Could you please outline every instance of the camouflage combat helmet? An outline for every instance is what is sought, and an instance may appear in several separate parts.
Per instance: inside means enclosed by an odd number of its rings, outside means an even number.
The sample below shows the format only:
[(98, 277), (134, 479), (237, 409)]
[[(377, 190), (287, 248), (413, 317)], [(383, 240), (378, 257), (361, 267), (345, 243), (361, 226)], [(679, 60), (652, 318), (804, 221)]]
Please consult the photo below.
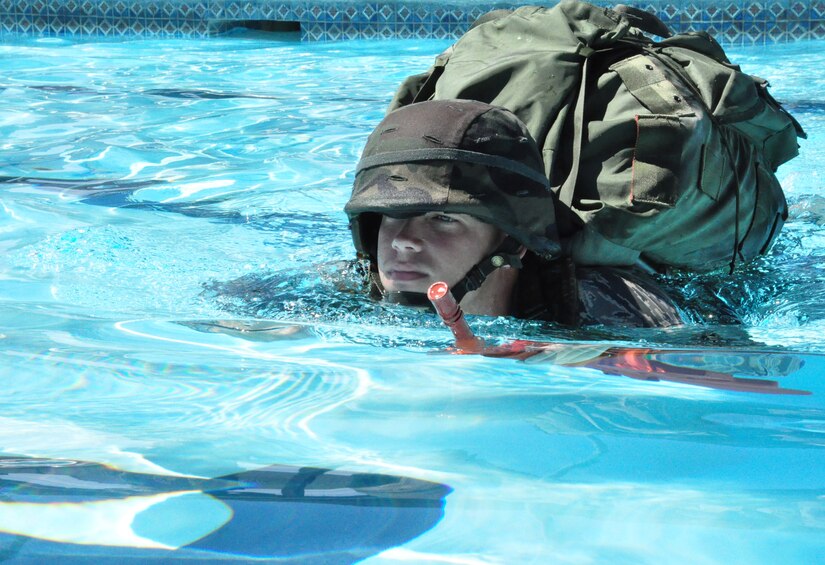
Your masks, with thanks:
[[(351, 198), (345, 207), (350, 223), (354, 244), (361, 257), (370, 261), (372, 271), (376, 269), (376, 247), (381, 215), (407, 217), (434, 211), (467, 214), (497, 227), (509, 235), (510, 255), (514, 255), (513, 240), (541, 257), (549, 258), (558, 254), (560, 249), (554, 214), (554, 197), (544, 171), (540, 151), (524, 124), (509, 110), (470, 100), (440, 100), (423, 102), (405, 106), (388, 114), (369, 137), (357, 169)], [(475, 267), (474, 281), (459, 293), (475, 289), (494, 268), (504, 264), (499, 257), (485, 268), (481, 263)], [(506, 264), (520, 266), (509, 259)]]

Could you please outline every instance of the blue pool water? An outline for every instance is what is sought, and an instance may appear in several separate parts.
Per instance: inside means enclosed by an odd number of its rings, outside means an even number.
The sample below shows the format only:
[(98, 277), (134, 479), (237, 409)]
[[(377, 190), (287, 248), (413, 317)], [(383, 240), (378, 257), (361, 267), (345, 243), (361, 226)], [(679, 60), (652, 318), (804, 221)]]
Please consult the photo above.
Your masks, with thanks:
[(0, 46), (0, 371), (5, 386), (0, 405), (0, 556), (14, 563), (151, 561), (232, 562), (504, 564), (515, 563), (815, 563), (825, 554), (825, 274), (825, 200), (822, 196), (825, 130), (825, 44), (816, 42), (728, 52), (733, 60), (772, 82), (774, 96), (785, 101), (809, 133), (800, 157), (779, 170), (792, 214), (771, 255), (731, 277), (676, 278), (667, 282), (688, 301), (716, 292), (746, 321), (742, 326), (717, 325), (698, 307), (694, 324), (680, 330), (578, 331), (512, 320), (472, 319), (476, 331), (492, 341), (517, 338), (652, 348), (724, 348), (715, 353), (670, 355), (669, 362), (750, 378), (809, 394), (756, 394), (663, 380), (647, 382), (584, 367), (444, 354), (450, 335), (431, 315), (378, 305), (337, 288), (320, 265), (354, 255), (342, 210), (362, 145), (403, 76), (426, 69), (447, 42), (411, 41), (298, 44), (241, 37), (206, 41), (76, 42), (38, 38)]

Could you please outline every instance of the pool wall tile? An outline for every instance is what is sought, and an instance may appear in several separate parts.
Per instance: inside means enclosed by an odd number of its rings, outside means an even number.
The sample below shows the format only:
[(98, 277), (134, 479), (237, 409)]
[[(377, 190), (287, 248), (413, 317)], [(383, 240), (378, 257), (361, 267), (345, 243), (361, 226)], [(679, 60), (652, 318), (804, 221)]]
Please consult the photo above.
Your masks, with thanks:
[[(206, 37), (234, 27), (254, 27), (266, 23), (279, 22), (299, 26), (301, 39), (308, 41), (333, 41), (351, 39), (426, 38), (455, 39), (466, 31), (474, 20), (489, 10), (527, 5), (552, 5), (556, 2), (502, 2), (474, 3), (466, 1), (449, 1), (443, 2), (420, 0), (370, 2), (317, 0), (0, 0), (0, 33), (5, 35), (139, 37)], [(656, 14), (675, 31), (708, 31), (724, 45), (753, 45), (825, 38), (825, 0), (652, 0), (632, 3), (636, 6)], [(594, 4), (609, 6), (615, 3), (598, 0)]]

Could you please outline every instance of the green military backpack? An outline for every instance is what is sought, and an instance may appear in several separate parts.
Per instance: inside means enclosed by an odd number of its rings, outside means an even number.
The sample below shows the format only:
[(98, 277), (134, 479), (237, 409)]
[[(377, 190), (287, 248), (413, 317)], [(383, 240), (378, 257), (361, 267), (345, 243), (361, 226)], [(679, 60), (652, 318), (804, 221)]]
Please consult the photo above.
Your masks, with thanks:
[[(778, 167), (798, 154), (797, 137), (806, 137), (799, 124), (768, 94), (766, 81), (746, 74), (728, 60), (720, 45), (703, 31), (674, 35), (654, 16), (622, 5), (613, 10), (571, 0), (549, 8), (529, 7), (489, 13), (435, 61), (428, 73), (408, 77), (397, 93), (389, 110), (427, 99), (474, 99), (513, 110), (542, 147), (546, 172), (561, 203), (574, 211), (582, 226), (564, 242), (576, 263), (595, 265), (630, 265), (640, 263), (660, 269), (670, 267), (707, 271), (735, 265), (766, 252), (787, 219), (787, 203), (774, 173)], [(642, 31), (664, 38), (655, 42)]]

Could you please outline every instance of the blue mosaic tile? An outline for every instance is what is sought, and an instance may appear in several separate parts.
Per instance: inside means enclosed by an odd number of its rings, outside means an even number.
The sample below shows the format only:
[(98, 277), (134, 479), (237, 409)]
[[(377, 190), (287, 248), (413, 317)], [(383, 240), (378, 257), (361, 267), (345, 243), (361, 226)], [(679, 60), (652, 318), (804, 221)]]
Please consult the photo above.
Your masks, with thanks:
[[(769, 16), (775, 20), (781, 20), (786, 18), (787, 8), (787, 1), (783, 0), (769, 0), (766, 4), (766, 8)], [(768, 30), (768, 34), (770, 37), (770, 30)]]
[(808, 38), (809, 27), (803, 24), (797, 23), (791, 25), (788, 30), (789, 40), (792, 41), (797, 41), (804, 40)]
[(703, 6), (702, 13), (701, 11), (703, 20), (713, 22), (722, 20), (724, 12), (721, 6), (714, 4)]
[(415, 38), (414, 30), (409, 26), (405, 24), (400, 24), (396, 29), (396, 36), (400, 39), (411, 39)]
[(128, 14), (130, 10), (128, 4), (121, 0), (117, 0), (109, 5), (109, 12), (112, 16), (117, 17), (122, 17)]
[[(361, 24), (373, 23), (376, 21), (378, 12), (378, 6), (374, 3), (368, 3), (357, 6), (358, 12), (354, 18)], [(363, 32), (366, 26), (362, 25), (358, 28)], [(363, 33), (360, 37), (364, 38)]]
[(169, 17), (170, 19), (181, 20), (185, 20), (187, 14), (191, 12), (192, 10), (186, 2), (182, 2), (178, 4), (175, 4), (175, 7)]
[(84, 33), (88, 35), (95, 35), (98, 30), (98, 22), (91, 20), (87, 20), (85, 21), (81, 21), (81, 28)]
[(654, 14), (658, 14), (659, 10), (659, 6), (658, 2), (634, 2), (633, 6), (647, 12), (649, 12)]
[[(376, 8), (376, 18), (374, 21), (381, 23), (387, 22), (387, 23), (396, 21), (396, 12), (395, 5), (385, 4), (378, 4)], [(381, 36), (386, 38), (384, 33), (382, 31)]]
[(668, 2), (661, 6), (658, 12), (658, 15), (663, 22), (667, 24), (676, 23), (680, 21), (682, 11), (680, 2)]
[(709, 34), (716, 38), (722, 38), (723, 34), (723, 30), (721, 24), (710, 23), (707, 27), (705, 31)]
[(225, 5), (223, 9), (223, 18), (233, 19), (237, 20), (242, 19), (241, 14), (241, 5), (239, 1), (232, 0)]
[(756, 40), (752, 40), (747, 36), (744, 37), (743, 45), (750, 46), (761, 46), (765, 44), (764, 37), (761, 32)]
[[(317, 0), (0, 0), (1, 30), (6, 33), (39, 34), (202, 37), (209, 35), (209, 20), (257, 20), (301, 22), (303, 40), (338, 40), (360, 38), (457, 38), (474, 21), (489, 10), (507, 6), (493, 3), (475, 4), (419, 0), (370, 2)], [(825, 0), (643, 0), (633, 5), (658, 15), (668, 26), (677, 31), (709, 31), (724, 44), (732, 45), (803, 40), (822, 37), (825, 23)], [(616, 0), (597, 0), (598, 5), (612, 6)]]
[(428, 31), (432, 33), (432, 26), (430, 25), (434, 20), (433, 13), (427, 6), (421, 5), (417, 5), (412, 11), (412, 16), (410, 20), (413, 23), (424, 24), (428, 25)]
[(681, 23), (680, 33), (694, 32), (699, 31), (705, 31), (706, 24), (701, 22), (695, 21), (687, 21), (683, 20)]
[(435, 25), (432, 30), (432, 37), (436, 39), (447, 39), (452, 38), (453, 34), (449, 27), (445, 25)]
[(730, 24), (725, 26), (725, 28), (719, 40), (729, 45), (737, 46), (742, 44), (744, 40), (744, 34), (740, 25), (736, 24)]
[(33, 18), (32, 25), (32, 32), (35, 33), (41, 34), (47, 31), (49, 27), (46, 20), (40, 17), (35, 17), (37, 18)]
[(307, 12), (305, 4), (297, 4), (292, 7), (292, 12), (294, 13), (296, 21), (303, 21), (306, 16), (306, 12)]
[(464, 17), (464, 11), (459, 8), (451, 9), (438, 7), (433, 12), (433, 22), (444, 24), (448, 26), (460, 22)]
[(414, 15), (414, 11), (411, 6), (402, 5), (398, 7), (396, 15), (398, 22), (407, 22), (411, 21)]
[(376, 39), (378, 36), (378, 29), (375, 24), (369, 23), (371, 24), (364, 25), (360, 30), (360, 37), (364, 39)]
[(260, 18), (260, 7), (257, 3), (249, 2), (244, 2), (241, 6), (241, 13), (243, 18), (252, 20)]
[(682, 10), (681, 21), (688, 24), (700, 21), (703, 15), (703, 10), (700, 2), (696, 1), (689, 1), (684, 3)]
[(429, 26), (424, 25), (417, 23), (412, 23), (407, 22), (403, 23), (399, 23), (396, 27), (396, 33), (399, 38), (410, 39), (418, 38), (419, 39), (424, 39), (429, 38)]
[(209, 19), (219, 19), (223, 17), (223, 3), (212, 0), (206, 0), (206, 10), (205, 17)]
[(63, 25), (64, 29), (68, 31), (72, 35), (79, 33), (81, 29), (80, 23), (75, 19), (71, 18)]
[[(743, 6), (742, 12), (744, 21), (749, 22), (761, 20), (765, 19), (768, 13), (763, 2), (749, 2)], [(759, 29), (763, 29), (761, 26)]]
[(467, 21), (471, 23), (477, 20), (481, 16), (489, 11), (489, 7), (481, 6), (472, 6), (466, 8), (467, 12)]
[[(353, 5), (340, 5), (341, 15), (341, 19), (343, 22), (352, 23), (354, 19), (356, 19), (359, 13), (359, 9)], [(345, 29), (345, 34), (349, 39), (349, 34)], [(357, 28), (356, 31), (357, 34)]]
[(783, 42), (787, 40), (786, 35), (786, 25), (783, 23), (779, 23), (770, 25), (767, 31), (767, 38), (769, 41), (774, 43)]
[(806, 20), (810, 18), (811, 12), (809, 5), (804, 2), (796, 0), (792, 0), (789, 4), (788, 8), (789, 16), (795, 18), (795, 19)]
[(325, 40), (330, 40), (335, 41), (343, 39), (343, 35), (341, 27), (339, 24), (329, 24), (325, 29)]
[(281, 17), (277, 12), (278, 8), (283, 8), (285, 16), (288, 16), (290, 7), (269, 2), (265, 2), (257, 5), (258, 14), (258, 18), (264, 20), (288, 20), (288, 17)]
[(374, 39), (382, 39), (384, 40), (391, 39), (394, 37), (394, 31), (392, 27), (385, 25), (377, 25), (375, 29)]
[(416, 38), (423, 39), (429, 39), (433, 37), (431, 27), (428, 25), (420, 25), (414, 28), (414, 33)]
[(323, 21), (324, 10), (322, 6), (316, 5), (309, 5), (300, 20), (315, 23), (322, 23)]
[(325, 36), (325, 30), (323, 24), (316, 23), (306, 27), (304, 31), (306, 38), (311, 41), (316, 41), (323, 40)]
[(744, 19), (744, 13), (743, 6), (740, 2), (730, 1), (722, 5), (722, 18), (726, 21), (740, 21)]
[(352, 40), (361, 38), (360, 30), (356, 25), (348, 24), (343, 27), (343, 35), (342, 39)]
[(746, 23), (744, 32), (747, 37), (750, 41), (757, 41), (759, 38), (764, 36), (763, 29), (762, 27), (754, 23)]
[(142, 14), (143, 8), (141, 4), (136, 2), (126, 2), (127, 6), (127, 10), (123, 14), (125, 19), (130, 23), (130, 28), (132, 23), (137, 23), (140, 19), (140, 14)]
[[(322, 15), (323, 20), (328, 23), (339, 23), (343, 21), (344, 15), (344, 11), (333, 5), (326, 7)], [(335, 37), (340, 38), (341, 33), (340, 26), (334, 28), (330, 27), (327, 32), (330, 38), (334, 38)]]
[[(158, 15), (161, 9), (159, 5), (155, 1), (151, 1), (142, 5), (144, 13), (149, 15), (151, 17)], [(86, 0), (87, 2), (90, 0)]]

